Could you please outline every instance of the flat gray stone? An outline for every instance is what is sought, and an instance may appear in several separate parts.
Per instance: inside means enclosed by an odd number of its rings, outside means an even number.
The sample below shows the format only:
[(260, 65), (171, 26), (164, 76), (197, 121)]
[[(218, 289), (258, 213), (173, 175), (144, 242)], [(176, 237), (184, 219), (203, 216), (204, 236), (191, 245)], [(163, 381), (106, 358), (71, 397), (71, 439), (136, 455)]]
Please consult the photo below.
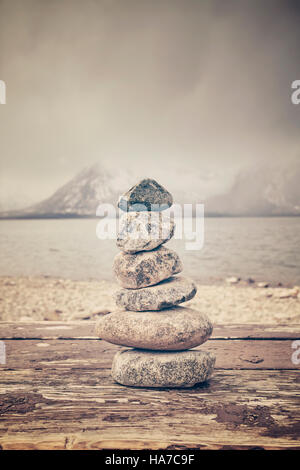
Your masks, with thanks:
[(127, 253), (133, 253), (141, 251), (151, 251), (172, 238), (174, 234), (175, 226), (174, 220), (166, 215), (162, 212), (128, 212), (121, 217), (119, 227), (119, 232), (117, 240), (117, 246), (123, 251)]
[(121, 289), (115, 293), (115, 300), (118, 307), (128, 310), (138, 311), (159, 310), (172, 307), (193, 298), (197, 292), (197, 288), (193, 281), (181, 276), (176, 276), (163, 281), (156, 285), (136, 290), (130, 289)]
[(123, 288), (136, 289), (154, 285), (167, 278), (182, 271), (183, 267), (179, 257), (176, 252), (165, 247), (161, 246), (152, 251), (144, 251), (133, 254), (129, 254), (122, 252), (118, 253), (115, 258), (113, 264), (113, 270), (117, 279)]
[(121, 196), (118, 202), (118, 207), (122, 210), (127, 212), (130, 211), (159, 211), (167, 209), (173, 204), (173, 197), (167, 190), (153, 179), (144, 179), (134, 186), (127, 192)]
[(99, 318), (96, 324), (96, 334), (102, 339), (111, 343), (119, 345), (144, 349), (157, 350), (183, 350), (195, 347), (204, 343), (211, 335), (213, 327), (207, 315), (191, 308), (178, 306), (171, 309), (167, 309), (160, 311), (137, 312), (125, 310), (118, 310), (103, 316)]
[(115, 355), (112, 366), (112, 376), (115, 381), (123, 385), (138, 387), (160, 387), (173, 388), (178, 387), (182, 388), (193, 387), (195, 384), (207, 381), (212, 374), (215, 363), (215, 356), (209, 352), (198, 350), (192, 350), (180, 352), (152, 352), (133, 349), (120, 351)]

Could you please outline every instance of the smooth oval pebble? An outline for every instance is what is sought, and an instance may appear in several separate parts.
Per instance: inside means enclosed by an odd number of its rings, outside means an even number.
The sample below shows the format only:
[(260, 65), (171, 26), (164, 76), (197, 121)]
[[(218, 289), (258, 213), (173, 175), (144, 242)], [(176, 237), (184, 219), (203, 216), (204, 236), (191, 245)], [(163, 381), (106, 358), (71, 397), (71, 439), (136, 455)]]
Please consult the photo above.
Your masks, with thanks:
[(154, 352), (132, 349), (130, 350), (120, 351), (115, 355), (112, 366), (112, 376), (115, 381), (123, 385), (138, 387), (168, 387), (172, 388), (177, 387), (184, 388), (191, 387), (198, 383), (206, 381), (212, 374), (215, 363), (215, 356), (209, 352), (198, 350), (192, 350), (180, 352)]
[(116, 311), (99, 318), (96, 324), (96, 333), (102, 339), (114, 344), (131, 347), (154, 350), (183, 350), (195, 347), (205, 342), (211, 335), (213, 327), (207, 315), (191, 308), (185, 307), (174, 307), (170, 309), (159, 311), (138, 312), (123, 310)]
[(165, 247), (161, 246), (152, 251), (144, 251), (133, 254), (129, 254), (121, 252), (116, 255), (113, 264), (113, 269), (116, 277), (123, 288), (136, 289), (149, 286), (154, 285), (167, 278), (182, 271), (182, 264), (176, 252)]
[(159, 310), (172, 307), (193, 298), (197, 291), (196, 285), (191, 280), (181, 276), (176, 276), (163, 281), (156, 285), (135, 290), (131, 289), (120, 289), (115, 294), (115, 300), (118, 307), (128, 310), (138, 311)]
[(116, 244), (123, 252), (130, 253), (135, 253), (141, 251), (151, 251), (172, 238), (174, 234), (175, 226), (174, 220), (162, 212), (126, 212), (121, 218), (119, 224), (119, 231)]

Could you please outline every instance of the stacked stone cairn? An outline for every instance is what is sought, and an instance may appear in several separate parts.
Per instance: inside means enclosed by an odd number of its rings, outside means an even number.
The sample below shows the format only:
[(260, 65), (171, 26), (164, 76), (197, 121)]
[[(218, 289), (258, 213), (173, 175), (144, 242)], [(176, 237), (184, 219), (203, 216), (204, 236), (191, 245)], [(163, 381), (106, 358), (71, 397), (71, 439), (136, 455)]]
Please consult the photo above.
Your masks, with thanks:
[(117, 245), (122, 251), (115, 256), (113, 267), (115, 275), (122, 288), (115, 293), (115, 300), (119, 309), (101, 317), (96, 324), (97, 335), (102, 339), (114, 344), (134, 348), (119, 351), (114, 358), (112, 368), (112, 378), (121, 385), (140, 387), (191, 387), (206, 380), (211, 376), (215, 362), (215, 356), (207, 351), (190, 349), (205, 343), (212, 333), (212, 324), (206, 315), (194, 309), (178, 305), (193, 298), (197, 291), (195, 284), (187, 278), (175, 275), (182, 271), (182, 264), (176, 252), (163, 246), (174, 234), (175, 225), (173, 219), (164, 213), (173, 203), (172, 195), (154, 180), (144, 179), (122, 196), (119, 200), (118, 206), (124, 213), (120, 219)]

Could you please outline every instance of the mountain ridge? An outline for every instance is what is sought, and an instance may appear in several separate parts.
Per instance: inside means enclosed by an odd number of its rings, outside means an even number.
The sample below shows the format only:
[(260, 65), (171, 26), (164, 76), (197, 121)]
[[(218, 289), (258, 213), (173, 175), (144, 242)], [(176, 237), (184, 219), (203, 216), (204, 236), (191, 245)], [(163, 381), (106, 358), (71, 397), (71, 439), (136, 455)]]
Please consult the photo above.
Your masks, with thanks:
[[(280, 167), (272, 169), (265, 167), (247, 169), (238, 173), (230, 189), (226, 193), (217, 194), (206, 199), (197, 201), (196, 191), (192, 188), (187, 192), (178, 192), (176, 202), (180, 203), (189, 201), (189, 195), (193, 194), (191, 204), (204, 203), (206, 217), (237, 217), (296, 216), (300, 215), (300, 187), (298, 183), (300, 179), (300, 165), (294, 165), (287, 168)], [(119, 196), (135, 183), (134, 176), (123, 172), (110, 171), (96, 164), (85, 168), (53, 193), (49, 198), (21, 210), (0, 211), (0, 219), (49, 218), (87, 218), (96, 217), (96, 211), (99, 204), (108, 203), (115, 207)]]

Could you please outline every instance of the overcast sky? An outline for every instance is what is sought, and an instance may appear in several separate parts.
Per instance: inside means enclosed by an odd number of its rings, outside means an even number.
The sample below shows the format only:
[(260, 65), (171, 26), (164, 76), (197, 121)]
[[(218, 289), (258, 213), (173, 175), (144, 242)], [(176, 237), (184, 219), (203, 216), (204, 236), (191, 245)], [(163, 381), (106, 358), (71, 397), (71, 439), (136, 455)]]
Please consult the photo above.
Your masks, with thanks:
[(97, 161), (110, 168), (123, 169), (144, 176), (156, 176), (181, 186), (196, 186), (198, 176), (211, 182), (212, 192), (222, 191), (239, 169), (263, 162), (272, 165), (300, 158), (300, 107), (291, 103), (291, 82), (300, 78), (300, 1), (286, 0), (52, 0), (0, 0), (0, 79), (7, 83), (7, 104), (0, 107), (0, 204), (9, 205), (9, 201), (33, 202), (46, 197), (84, 167)]

